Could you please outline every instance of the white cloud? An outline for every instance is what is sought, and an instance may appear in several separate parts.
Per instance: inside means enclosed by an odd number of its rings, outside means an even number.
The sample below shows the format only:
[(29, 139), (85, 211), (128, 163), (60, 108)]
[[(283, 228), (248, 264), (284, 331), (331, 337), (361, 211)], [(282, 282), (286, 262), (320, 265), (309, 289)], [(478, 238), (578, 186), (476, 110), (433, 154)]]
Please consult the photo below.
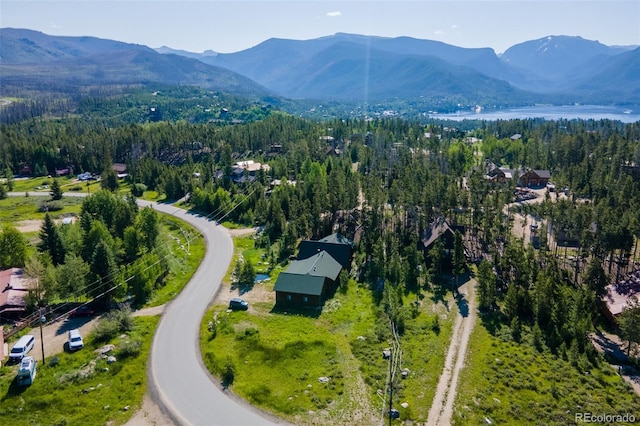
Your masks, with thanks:
[(456, 30), (460, 29), (460, 26), (456, 24), (453, 24), (451, 27), (451, 29), (455, 31)]
[(328, 12), (326, 15), (326, 16), (331, 17), (338, 17), (342, 15), (343, 14), (339, 11), (334, 11), (332, 12)]
[(434, 34), (440, 36), (438, 35), (443, 35), (447, 34), (445, 32), (440, 30), (436, 30), (434, 33)]

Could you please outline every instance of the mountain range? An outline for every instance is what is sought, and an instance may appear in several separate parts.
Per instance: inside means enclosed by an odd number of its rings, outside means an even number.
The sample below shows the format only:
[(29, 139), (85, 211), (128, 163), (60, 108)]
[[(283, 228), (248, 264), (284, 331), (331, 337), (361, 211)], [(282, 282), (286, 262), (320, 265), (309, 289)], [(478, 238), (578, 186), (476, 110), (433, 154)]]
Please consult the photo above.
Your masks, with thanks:
[(24, 29), (1, 28), (0, 75), (3, 84), (17, 85), (35, 81), (39, 84), (129, 84), (154, 82), (178, 85), (196, 85), (206, 89), (246, 96), (278, 96), (293, 99), (352, 102), (412, 101), (422, 99), (435, 104), (448, 101), (476, 105), (525, 104), (542, 103), (637, 104), (640, 97), (640, 48), (636, 46), (607, 46), (595, 41), (573, 36), (551, 36), (514, 45), (499, 56), (491, 48), (462, 48), (435, 41), (403, 37), (391, 38), (338, 33), (334, 35), (304, 41), (273, 38), (243, 51), (226, 54), (209, 51), (198, 53), (176, 50), (164, 46), (155, 50), (145, 46), (89, 37), (59, 37)]

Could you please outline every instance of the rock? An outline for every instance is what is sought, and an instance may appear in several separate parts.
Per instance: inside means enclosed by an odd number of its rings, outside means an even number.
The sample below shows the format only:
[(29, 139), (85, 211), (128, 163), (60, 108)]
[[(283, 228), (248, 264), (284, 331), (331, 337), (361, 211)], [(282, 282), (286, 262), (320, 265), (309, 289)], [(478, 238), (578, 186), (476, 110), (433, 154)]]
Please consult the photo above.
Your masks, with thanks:
[(128, 411), (130, 408), (130, 406), (128, 405), (123, 408), (125, 410), (123, 411)]
[(115, 345), (111, 344), (107, 344), (95, 350), (94, 352), (99, 354), (102, 355), (106, 354), (114, 350), (115, 349)]
[(319, 378), (318, 379), (319, 383), (328, 383), (330, 380), (330, 378), (324, 376)]
[(484, 418), (485, 423), (489, 424), (490, 426), (492, 423), (492, 421), (487, 417)]
[(502, 403), (501, 402), (498, 398), (493, 397), (495, 398), (493, 398), (494, 402), (498, 403)]
[(116, 357), (112, 356), (108, 356), (110, 357), (107, 357), (107, 363), (110, 364), (115, 363), (116, 361)]
[(409, 405), (408, 402), (404, 402), (400, 404), (402, 407), (406, 409), (406, 407), (407, 409)]
[(110, 409), (110, 406), (108, 405), (106, 405), (102, 407), (104, 408), (102, 409), (106, 410)]
[(362, 340), (362, 341), (366, 340), (366, 337), (364, 336), (357, 336), (357, 340)]
[(101, 370), (104, 372), (108, 372), (109, 370), (109, 368), (107, 367), (105, 367)]

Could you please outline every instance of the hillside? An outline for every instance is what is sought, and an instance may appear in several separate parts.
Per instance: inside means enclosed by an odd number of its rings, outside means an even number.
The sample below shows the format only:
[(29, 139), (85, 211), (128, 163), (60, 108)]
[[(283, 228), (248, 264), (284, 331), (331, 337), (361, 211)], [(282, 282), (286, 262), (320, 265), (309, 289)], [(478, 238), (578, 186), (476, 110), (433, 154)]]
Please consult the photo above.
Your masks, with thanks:
[(249, 49), (231, 54), (220, 54), (209, 50), (202, 53), (187, 52), (164, 46), (156, 50), (144, 46), (90, 37), (56, 37), (30, 30), (0, 28), (3, 49), (0, 55), (0, 69), (5, 97), (25, 89), (43, 91), (77, 91), (80, 86), (159, 84), (198, 87), (227, 94), (251, 97), (272, 96), (312, 102), (412, 104), (417, 102), (432, 109), (482, 106), (486, 108), (536, 104), (580, 104), (627, 105), (637, 104), (640, 76), (637, 72), (640, 52), (630, 47), (612, 47), (578, 37), (552, 36), (515, 45), (499, 56), (490, 48), (462, 48), (435, 41), (403, 37), (390, 38), (340, 33), (311, 40), (270, 39)]
[(244, 77), (226, 69), (206, 64), (198, 60), (176, 55), (163, 55), (145, 46), (136, 45), (90, 37), (55, 37), (34, 31), (5, 28), (0, 30), (0, 37), (3, 47), (0, 59), (0, 70), (5, 91), (12, 87), (36, 87), (42, 90), (66, 90), (69, 86), (156, 83), (175, 85), (190, 85), (232, 94), (250, 96), (261, 96), (270, 93), (267, 89)]

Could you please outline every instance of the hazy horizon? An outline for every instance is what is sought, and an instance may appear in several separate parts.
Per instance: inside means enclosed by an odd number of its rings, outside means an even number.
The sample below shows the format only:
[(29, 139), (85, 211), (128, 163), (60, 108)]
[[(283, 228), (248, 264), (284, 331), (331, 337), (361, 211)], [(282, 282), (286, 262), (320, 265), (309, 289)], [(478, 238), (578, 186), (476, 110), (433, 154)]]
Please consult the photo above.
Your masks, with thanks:
[(0, 27), (30, 29), (56, 36), (89, 36), (145, 45), (152, 48), (166, 47), (198, 53), (210, 50), (220, 53), (232, 53), (251, 48), (271, 38), (306, 40), (343, 33), (385, 37), (408, 37), (438, 41), (457, 46), (470, 48), (489, 47), (499, 54), (513, 45), (553, 35), (578, 36), (610, 46), (640, 46), (640, 1), (593, 1), (565, 0), (557, 2), (534, 0), (463, 0), (444, 1), (424, 0), (402, 1), (326, 1), (311, 0), (287, 1), (273, 0), (251, 1), (201, 0), (197, 1), (101, 0), (78, 1), (70, 0), (1, 0), (0, 5)]

